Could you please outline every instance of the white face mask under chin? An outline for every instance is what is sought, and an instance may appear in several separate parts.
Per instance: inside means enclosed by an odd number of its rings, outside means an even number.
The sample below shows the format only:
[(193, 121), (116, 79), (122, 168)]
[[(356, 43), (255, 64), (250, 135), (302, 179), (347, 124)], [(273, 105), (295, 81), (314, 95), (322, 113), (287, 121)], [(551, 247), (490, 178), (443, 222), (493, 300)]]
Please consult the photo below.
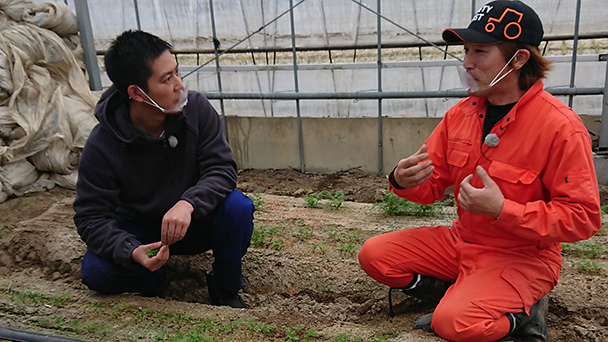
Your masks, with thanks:
[(457, 66), (457, 70), (462, 87), (470, 93), (475, 93), (489, 89), (492, 87), (514, 70), (512, 68), (503, 74), (503, 72), (509, 65), (515, 57), (519, 52), (521, 50), (517, 50), (514, 54), (505, 65), (488, 85), (479, 86), (478, 82), (469, 74), (463, 66)]
[(158, 108), (162, 113), (167, 114), (173, 114), (181, 112), (188, 102), (188, 87), (187, 85), (181, 90), (180, 97), (175, 107), (170, 109), (166, 109), (161, 107), (153, 100), (138, 86), (137, 87), (146, 97), (150, 101), (142, 101), (145, 103), (154, 107)]

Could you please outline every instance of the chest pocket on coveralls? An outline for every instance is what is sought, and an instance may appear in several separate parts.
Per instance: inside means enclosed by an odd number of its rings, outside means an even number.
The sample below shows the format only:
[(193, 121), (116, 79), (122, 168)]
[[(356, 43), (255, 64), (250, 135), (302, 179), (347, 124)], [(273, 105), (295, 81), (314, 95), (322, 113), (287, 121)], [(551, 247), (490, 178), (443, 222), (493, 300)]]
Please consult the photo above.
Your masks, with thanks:
[(494, 177), (507, 182), (508, 183), (515, 185), (519, 183), (525, 185), (529, 185), (533, 183), (538, 177), (538, 173), (533, 170), (517, 166), (494, 160), (491, 164), (488, 172), (493, 179)]
[(464, 167), (468, 160), (470, 154), (470, 150), (472, 145), (471, 141), (466, 140), (462, 139), (458, 139), (448, 138), (447, 154), (446, 158), (448, 164), (460, 168)]

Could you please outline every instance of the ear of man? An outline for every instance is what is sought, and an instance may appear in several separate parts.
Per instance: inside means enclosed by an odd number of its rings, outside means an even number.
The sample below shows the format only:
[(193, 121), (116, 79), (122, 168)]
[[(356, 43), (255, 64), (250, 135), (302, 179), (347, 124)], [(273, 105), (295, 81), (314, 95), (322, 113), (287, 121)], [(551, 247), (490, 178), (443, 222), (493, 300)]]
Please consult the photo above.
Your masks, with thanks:
[(520, 49), (519, 51), (513, 60), (511, 64), (514, 69), (516, 70), (520, 70), (527, 62), (530, 58), (530, 51), (526, 49)]
[(135, 85), (130, 85), (127, 89), (128, 96), (132, 99), (138, 102), (142, 102), (145, 100), (144, 96), (141, 92), (139, 88)]

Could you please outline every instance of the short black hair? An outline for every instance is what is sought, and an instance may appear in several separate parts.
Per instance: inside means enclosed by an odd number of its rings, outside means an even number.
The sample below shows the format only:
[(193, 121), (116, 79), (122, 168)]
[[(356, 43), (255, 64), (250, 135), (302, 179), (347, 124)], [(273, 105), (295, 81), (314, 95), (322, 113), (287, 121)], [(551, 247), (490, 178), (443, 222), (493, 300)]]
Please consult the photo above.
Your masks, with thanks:
[(166, 51), (172, 49), (171, 44), (156, 36), (140, 30), (127, 30), (115, 38), (104, 57), (105, 68), (108, 76), (122, 96), (128, 98), (127, 90), (130, 85), (136, 85), (148, 92), (148, 80), (152, 74), (151, 65), (158, 57)]

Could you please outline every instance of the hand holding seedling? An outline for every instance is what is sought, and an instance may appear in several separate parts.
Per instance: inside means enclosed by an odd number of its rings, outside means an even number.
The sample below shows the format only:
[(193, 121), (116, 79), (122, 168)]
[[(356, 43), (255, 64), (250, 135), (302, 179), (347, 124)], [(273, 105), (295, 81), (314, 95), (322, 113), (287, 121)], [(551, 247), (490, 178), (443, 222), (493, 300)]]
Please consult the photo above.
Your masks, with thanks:
[(502, 211), (504, 200), (504, 196), (499, 188), (482, 166), (477, 166), (476, 171), (484, 186), (483, 188), (475, 188), (470, 184), (474, 174), (471, 174), (464, 178), (461, 183), (458, 195), (458, 201), (461, 207), (461, 208), (474, 214), (490, 216), (497, 219)]
[(434, 170), (434, 167), (431, 160), (428, 160), (429, 156), (427, 152), (427, 146), (423, 144), (419, 150), (409, 157), (401, 160), (399, 162), (393, 173), (394, 178), (398, 185), (404, 188), (413, 188), (423, 183), (427, 180), (431, 178)]
[(169, 245), (181, 240), (185, 235), (190, 224), (191, 220), (191, 215), (194, 210), (193, 206), (188, 202), (184, 200), (180, 200), (165, 214), (162, 220), (161, 233), (161, 240), (164, 244)]
[[(145, 245), (141, 245), (136, 248), (132, 251), (131, 257), (134, 261), (142, 265), (149, 270), (153, 272), (159, 269), (168, 261), (170, 253), (168, 245), (163, 244), (159, 241), (154, 243)], [(154, 251), (152, 250), (158, 249), (158, 253), (153, 257), (148, 256), (149, 251)]]

